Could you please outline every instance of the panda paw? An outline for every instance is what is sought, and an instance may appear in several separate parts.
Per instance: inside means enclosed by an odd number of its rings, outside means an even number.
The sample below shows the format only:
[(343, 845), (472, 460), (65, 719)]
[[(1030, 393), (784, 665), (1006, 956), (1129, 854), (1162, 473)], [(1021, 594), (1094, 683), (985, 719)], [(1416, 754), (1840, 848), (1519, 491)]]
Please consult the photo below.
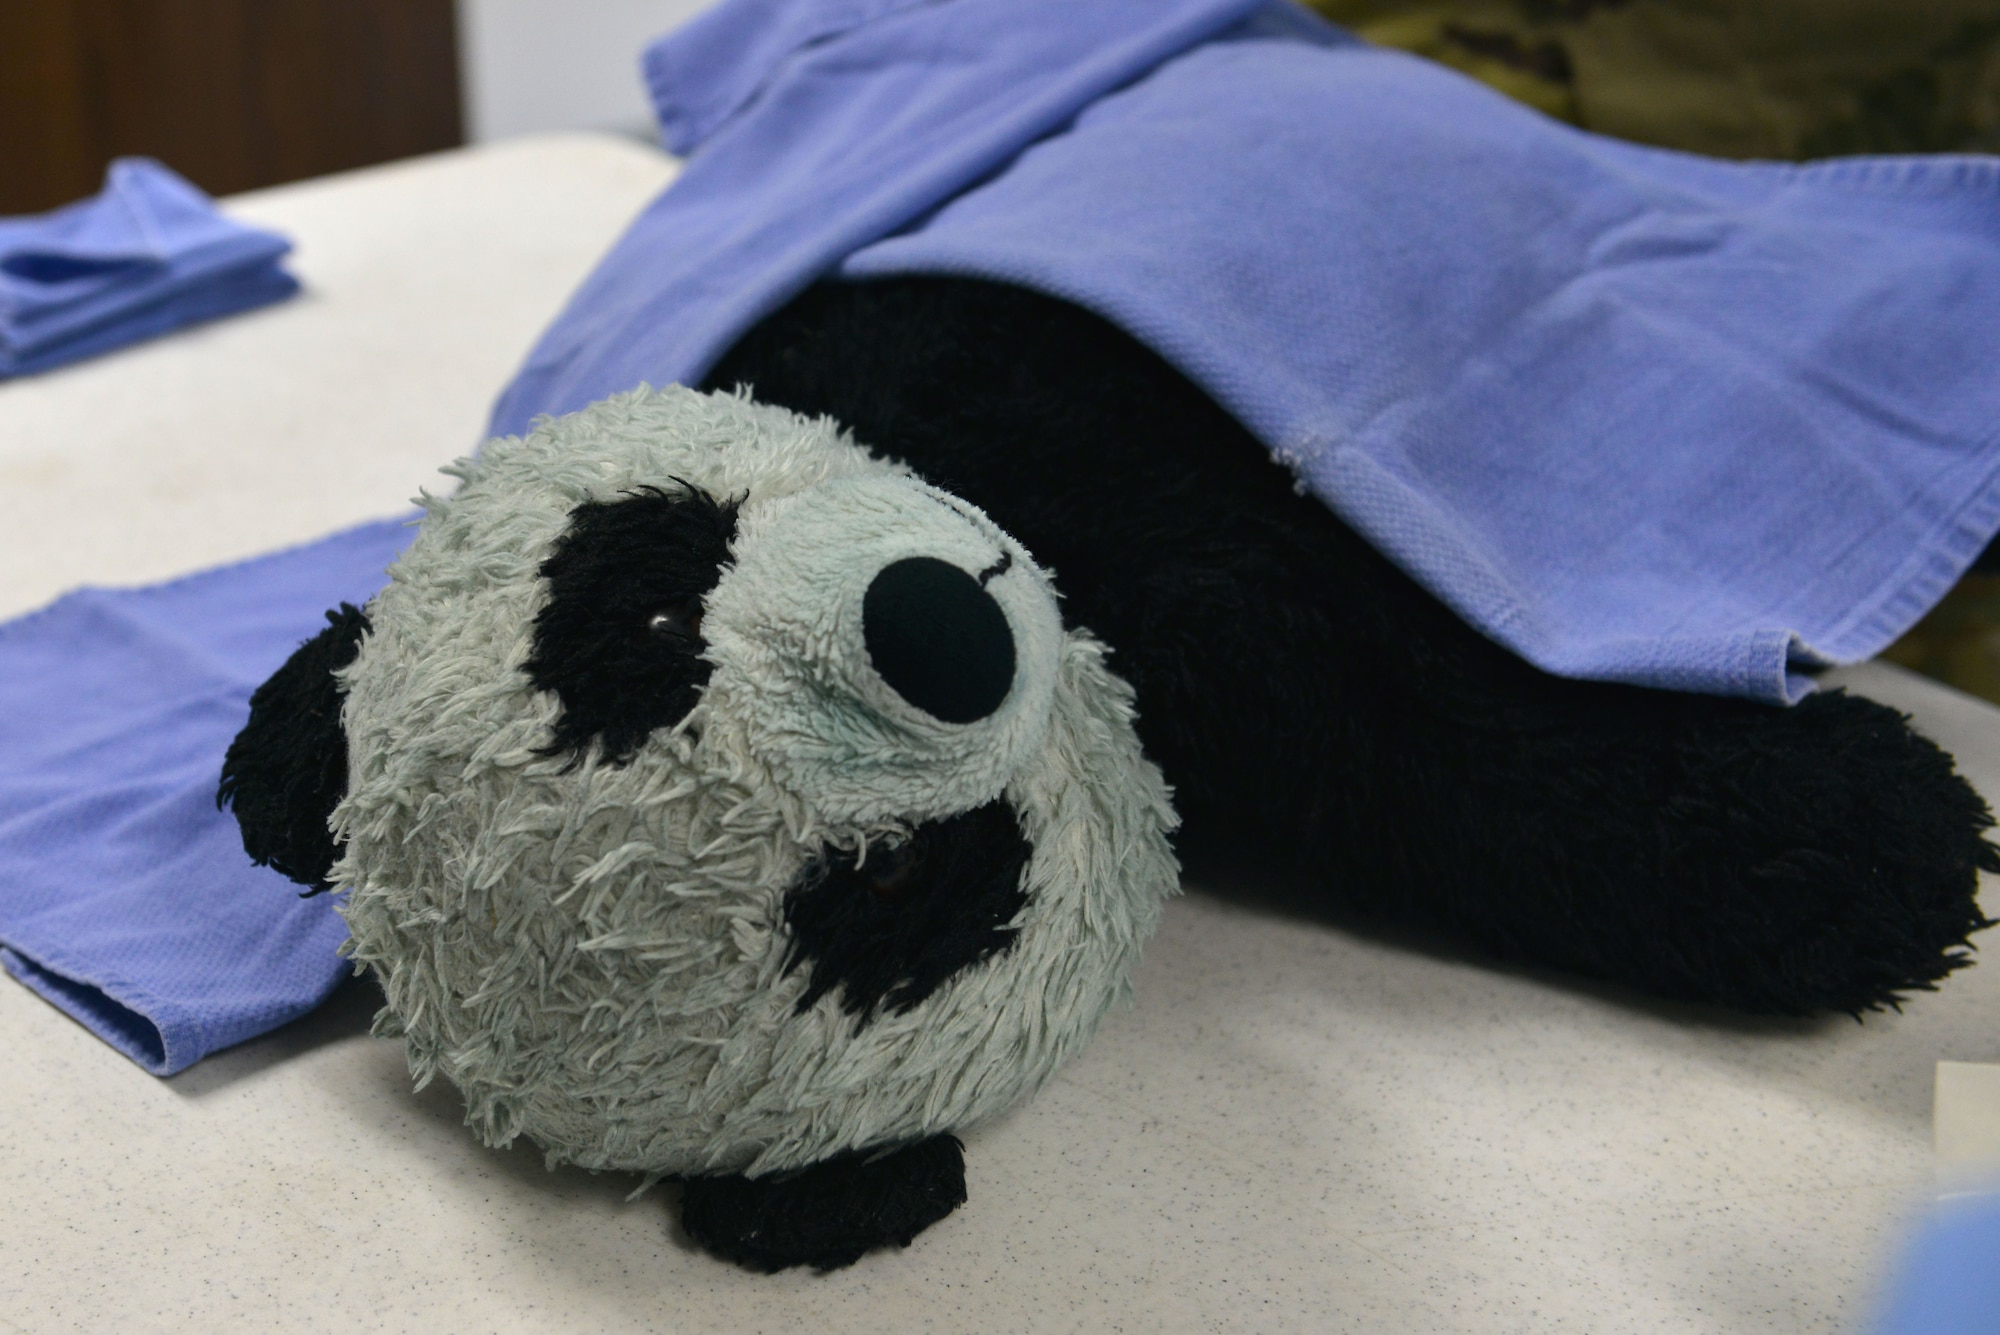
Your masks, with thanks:
[(2000, 872), (2000, 850), (1988, 838), (1994, 818), (1945, 752), (1915, 732), (1896, 710), (1864, 698), (1827, 690), (1786, 709), (1699, 697), (1667, 697), (1654, 715), (1627, 714), (1623, 731), (1600, 731), (1602, 764), (1562, 764), (1563, 755), (1545, 749), (1540, 758), (1574, 801), (1513, 808), (1529, 835), (1510, 846), (1490, 902), (1533, 906), (1485, 920), (1502, 953), (1528, 961), (1560, 964), (1680, 1000), (1717, 1003), (1746, 1012), (1797, 1016), (1891, 1008), (1969, 962), (1972, 935), (1992, 925), (1979, 905), (1980, 874)]
[(1790, 708), (1749, 714), (1734, 727), (1692, 728), (1682, 737), (1677, 781), (1656, 818), (1662, 870), (1697, 909), (1702, 932), (1683, 931), (1673, 943), (1681, 976), (1700, 982), (1694, 994), (1752, 1011), (1801, 1015), (1895, 1007), (1911, 992), (1931, 989), (1950, 972), (1970, 962), (1971, 935), (1994, 925), (1979, 906), (1979, 874), (2000, 872), (2000, 851), (1988, 837), (1994, 823), (1985, 801), (1955, 769), (1952, 759), (1887, 705), (1829, 690)]
[(953, 1135), (944, 1134), (898, 1148), (851, 1151), (793, 1172), (754, 1179), (738, 1175), (689, 1178), (682, 1189), (682, 1226), (690, 1238), (710, 1252), (751, 1269), (768, 1273), (807, 1264), (822, 1272), (849, 1266), (867, 1252), (891, 1244), (907, 1246), (917, 1234), (949, 1214), (966, 1200), (962, 1145)]

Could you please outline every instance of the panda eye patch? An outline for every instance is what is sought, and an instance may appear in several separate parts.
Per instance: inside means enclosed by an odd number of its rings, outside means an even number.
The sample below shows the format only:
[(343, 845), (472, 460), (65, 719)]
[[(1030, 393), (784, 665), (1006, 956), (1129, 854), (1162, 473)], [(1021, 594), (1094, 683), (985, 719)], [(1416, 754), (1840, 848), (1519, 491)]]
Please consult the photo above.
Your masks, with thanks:
[(680, 481), (674, 491), (646, 487), (611, 502), (586, 502), (571, 511), (568, 526), (538, 571), (548, 585), (548, 600), (535, 619), (532, 650), (522, 668), (537, 688), (555, 693), (563, 706), (547, 753), (580, 756), (594, 740), (613, 764), (626, 764), (652, 731), (678, 723), (693, 708), (710, 674), (701, 633), (703, 599), (719, 581), (734, 534), (739, 501), (720, 501), (697, 487)]
[(840, 1008), (865, 1025), (880, 1011), (905, 1012), (922, 1002), (958, 972), (1011, 948), (1018, 932), (1013, 924), (1029, 897), (1022, 880), (1033, 850), (1010, 803), (1004, 797), (969, 811), (918, 825), (900, 846), (874, 848), (862, 859), (848, 853), (828, 853), (808, 869), (785, 897), (785, 922), (792, 938), (785, 971), (807, 968), (810, 980), (795, 1005), (801, 1013), (838, 988)]

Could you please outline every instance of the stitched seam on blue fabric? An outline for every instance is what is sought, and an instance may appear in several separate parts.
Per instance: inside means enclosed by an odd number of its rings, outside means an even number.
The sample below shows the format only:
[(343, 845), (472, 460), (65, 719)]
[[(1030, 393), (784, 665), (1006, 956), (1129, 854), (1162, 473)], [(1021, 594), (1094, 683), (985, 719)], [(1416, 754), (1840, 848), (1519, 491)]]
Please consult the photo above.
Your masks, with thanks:
[(170, 1065), (175, 1048), (168, 1035), (171, 1029), (191, 1030), (203, 1044), (207, 1037), (204, 1024), (172, 1002), (160, 997), (124, 976), (84, 966), (56, 944), (44, 949), (32, 944), (25, 944), (11, 928), (2, 940), (6, 947), (35, 967), (79, 986), (92, 988), (154, 1027), (160, 1033), (163, 1055)]
[(1936, 187), (1939, 192), (1960, 193), (1976, 190), (2000, 195), (2000, 158), (1971, 155), (1936, 155), (1921, 157), (1897, 156), (1847, 158), (1792, 165), (1785, 175), (1787, 183), (1795, 180), (1829, 184), (1872, 194), (1907, 194), (1913, 185)]
[[(1844, 664), (1869, 657), (1902, 635), (1947, 592), (2000, 525), (2000, 456), (2000, 433), (1993, 434), (1980, 447), (1986, 480), (1936, 528), (1925, 549), (1912, 555), (1888, 582), (1889, 590), (1845, 618), (1827, 637), (1823, 651)], [(1958, 468), (1944, 470), (1947, 474), (1976, 466), (1969, 461)], [(1944, 539), (1941, 551), (1936, 540), (1939, 535)]]
[(130, 1030), (113, 1022), (105, 1025), (102, 1016), (77, 1006), (72, 989), (97, 991), (45, 969), (35, 961), (10, 948), (0, 944), (0, 969), (29, 991), (150, 1074), (165, 1076), (173, 1072), (164, 1033), (138, 1012), (131, 1012), (141, 1024), (152, 1030), (151, 1042), (136, 1037)]
[[(1979, 439), (1965, 454), (1925, 477), (1924, 495), (1958, 493), (1965, 498), (1931, 528), (1923, 549), (1913, 553), (1884, 584), (1887, 591), (1855, 608), (1826, 634), (1824, 643), (1830, 646), (1882, 633), (1882, 627), (1896, 626), (1876, 649), (1853, 655), (1831, 647), (1825, 650), (1843, 664), (1865, 658), (1897, 637), (1936, 602), (1985, 546), (2000, 523), (2000, 427)], [(1947, 479), (1969, 473), (1979, 480), (1977, 486), (1933, 486), (1938, 479)], [(1900, 609), (1904, 602), (1920, 602), (1912, 612)], [(1941, 553), (1935, 543), (1940, 534), (1945, 539)]]
[[(1464, 620), (1490, 638), (1501, 641), (1500, 630), (1518, 630), (1521, 647), (1514, 651), (1531, 661), (1541, 663), (1556, 660), (1547, 628), (1538, 625), (1518, 598), (1513, 595), (1504, 576), (1470, 554), (1451, 537), (1450, 557), (1462, 568), (1482, 574), (1483, 595), (1492, 602), (1491, 615), (1478, 616), (1434, 589), (1429, 590)], [(1408, 488), (1371, 455), (1347, 441), (1326, 440), (1327, 450), (1319, 456), (1328, 467), (1312, 470), (1312, 474), (1331, 472), (1336, 464), (1356, 468), (1370, 479), (1374, 491), (1391, 494), (1404, 511), (1427, 509), (1419, 495)], [(1407, 545), (1395, 540), (1395, 534), (1373, 523), (1373, 515), (1355, 509), (1335, 480), (1322, 476), (1304, 475), (1312, 493), (1384, 553), (1402, 553)], [(1394, 556), (1398, 565), (1428, 589), (1428, 580), (1411, 554)], [(1449, 526), (1433, 523), (1423, 526), (1432, 534), (1449, 535)]]

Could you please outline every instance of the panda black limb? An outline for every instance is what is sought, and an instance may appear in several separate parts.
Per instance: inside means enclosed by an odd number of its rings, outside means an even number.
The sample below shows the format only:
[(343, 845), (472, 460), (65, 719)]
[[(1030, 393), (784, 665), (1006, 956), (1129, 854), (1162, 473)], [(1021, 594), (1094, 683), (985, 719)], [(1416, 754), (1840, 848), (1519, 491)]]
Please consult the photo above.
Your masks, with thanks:
[(1097, 633), (1136, 692), (1140, 738), (1175, 790), (1183, 857), (1195, 879), (1251, 881), (1313, 910), (1449, 938), (1491, 957), (1557, 967), (1667, 996), (1768, 1013), (1862, 1012), (1926, 987), (1966, 961), (1967, 935), (1989, 924), (1974, 899), (1978, 872), (1998, 869), (1987, 808), (1942, 752), (1886, 706), (1830, 690), (1789, 708), (1550, 677), (1480, 636), (1386, 561), (1294, 481), (1239, 424), (1154, 354), (1097, 316), (1032, 292), (966, 279), (908, 278), (813, 287), (752, 330), (715, 368), (708, 383), (847, 424), (861, 441), (983, 509), (1059, 577), (1068, 621)]
[(683, 1184), (681, 1223), (689, 1238), (708, 1251), (767, 1274), (802, 1264), (826, 1271), (850, 1265), (868, 1251), (892, 1245), (907, 1246), (916, 1234), (947, 1216), (966, 1200), (962, 1145), (948, 1133), (890, 1150), (864, 1150), (845, 1153), (795, 1172), (754, 1179), (738, 1175), (690, 1178)]
[(329, 890), (328, 874), (341, 853), (327, 822), (346, 789), (348, 750), (341, 723), (342, 695), (333, 673), (353, 663), (370, 623), (359, 609), (344, 603), (326, 614), (328, 626), (297, 649), (250, 697), (248, 721), (226, 751), (217, 796), (218, 807), (233, 808), (246, 852), (257, 865), (267, 865), (316, 894)]

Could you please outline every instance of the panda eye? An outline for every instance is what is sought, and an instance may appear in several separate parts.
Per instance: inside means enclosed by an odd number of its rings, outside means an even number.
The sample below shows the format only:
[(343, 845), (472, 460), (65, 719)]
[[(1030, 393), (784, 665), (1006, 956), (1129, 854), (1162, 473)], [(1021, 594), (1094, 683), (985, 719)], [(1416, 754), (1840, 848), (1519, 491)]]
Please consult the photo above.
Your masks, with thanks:
[(868, 892), (877, 902), (893, 904), (905, 899), (920, 878), (923, 861), (922, 852), (916, 840), (912, 839), (898, 846), (881, 850), (860, 868)]
[(663, 606), (653, 611), (647, 619), (647, 632), (654, 637), (674, 641), (699, 643), (702, 620), (702, 609), (700, 603), (690, 601)]

